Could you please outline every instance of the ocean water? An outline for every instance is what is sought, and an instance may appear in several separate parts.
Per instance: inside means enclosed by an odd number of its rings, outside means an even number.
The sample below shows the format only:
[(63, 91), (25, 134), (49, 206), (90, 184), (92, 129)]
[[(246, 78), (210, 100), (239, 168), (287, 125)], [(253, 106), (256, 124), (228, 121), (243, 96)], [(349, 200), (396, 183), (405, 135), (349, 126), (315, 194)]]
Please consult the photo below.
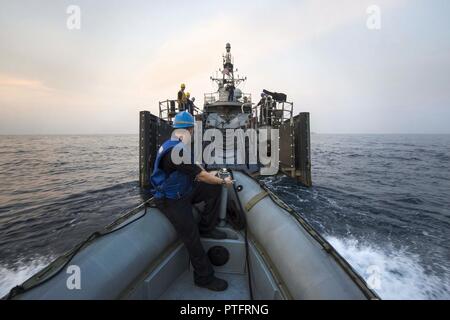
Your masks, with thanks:
[[(312, 134), (313, 188), (307, 189), (283, 176), (263, 178), (265, 183), (317, 229), (375, 289), (383, 299), (450, 299), (450, 135), (330, 135)], [(122, 213), (141, 203), (141, 195), (138, 185), (138, 135), (122, 135), (118, 136), (0, 136), (0, 296), (44, 267), (53, 259), (71, 248), (90, 234), (116, 219)]]

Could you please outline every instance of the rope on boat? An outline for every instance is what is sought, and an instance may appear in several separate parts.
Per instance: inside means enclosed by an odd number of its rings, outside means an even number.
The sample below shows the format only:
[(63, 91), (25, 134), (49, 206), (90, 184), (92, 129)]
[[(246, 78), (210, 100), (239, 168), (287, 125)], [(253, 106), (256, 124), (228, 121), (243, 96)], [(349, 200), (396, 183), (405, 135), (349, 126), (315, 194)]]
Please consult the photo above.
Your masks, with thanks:
[[(238, 195), (238, 191), (236, 186), (233, 182), (233, 188), (239, 207), (240, 213), (244, 220), (244, 227), (245, 225), (244, 234), (245, 245), (246, 255), (246, 265), (248, 277), (248, 283), (250, 296), (250, 300), (254, 300), (252, 283), (251, 274), (250, 260), (249, 251), (248, 230), (248, 226), (246, 216), (241, 202)], [(230, 170), (230, 174), (232, 179), (234, 180), (233, 172), (234, 171)]]

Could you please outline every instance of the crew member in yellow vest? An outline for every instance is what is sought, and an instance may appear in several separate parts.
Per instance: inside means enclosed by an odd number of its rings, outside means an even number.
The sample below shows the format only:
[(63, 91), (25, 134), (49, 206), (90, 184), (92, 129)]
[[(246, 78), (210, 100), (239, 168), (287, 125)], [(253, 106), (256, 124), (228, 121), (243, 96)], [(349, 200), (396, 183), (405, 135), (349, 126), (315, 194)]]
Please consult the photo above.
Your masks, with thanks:
[(194, 104), (195, 98), (190, 99), (190, 94), (188, 91), (186, 94), (187, 99), (186, 106), (186, 111), (187, 111), (192, 115), (194, 115)]
[(187, 102), (187, 98), (185, 93), (185, 89), (186, 87), (184, 83), (182, 85), (181, 83), (181, 88), (179, 92), (178, 93), (177, 100), (178, 104), (179, 112), (185, 111)]

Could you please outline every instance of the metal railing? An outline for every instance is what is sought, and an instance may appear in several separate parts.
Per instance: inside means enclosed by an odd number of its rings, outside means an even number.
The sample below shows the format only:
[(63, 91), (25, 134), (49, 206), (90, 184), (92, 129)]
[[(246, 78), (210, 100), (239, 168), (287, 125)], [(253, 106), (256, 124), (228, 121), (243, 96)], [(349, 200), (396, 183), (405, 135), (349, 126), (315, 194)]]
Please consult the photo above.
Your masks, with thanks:
[[(204, 105), (207, 105), (212, 104), (219, 101), (224, 102), (228, 102), (228, 92), (224, 93), (221, 99), (220, 92), (215, 92), (213, 93), (205, 93), (204, 96)], [(242, 93), (242, 95), (237, 101), (237, 102), (246, 103), (251, 103), (252, 96), (248, 93)]]
[(293, 121), (293, 102), (278, 102), (274, 100), (270, 101), (266, 101), (263, 105), (257, 105), (253, 107), (253, 116), (257, 118), (259, 126), (264, 125), (269, 125), (275, 127), (279, 126), (283, 123), (288, 120)]
[(216, 103), (214, 102), (219, 101), (219, 92), (214, 92), (216, 93), (205, 93), (204, 96), (204, 104), (206, 105)]
[[(167, 100), (163, 101), (159, 101), (159, 117), (164, 120), (169, 121), (170, 121), (174, 118), (177, 113), (186, 110), (182, 107), (181, 110), (177, 100)], [(201, 113), (200, 109), (194, 105), (193, 116), (197, 115)]]
[(159, 117), (164, 120), (169, 121), (174, 117), (178, 111), (178, 109), (177, 100), (167, 100), (163, 101), (159, 101)]

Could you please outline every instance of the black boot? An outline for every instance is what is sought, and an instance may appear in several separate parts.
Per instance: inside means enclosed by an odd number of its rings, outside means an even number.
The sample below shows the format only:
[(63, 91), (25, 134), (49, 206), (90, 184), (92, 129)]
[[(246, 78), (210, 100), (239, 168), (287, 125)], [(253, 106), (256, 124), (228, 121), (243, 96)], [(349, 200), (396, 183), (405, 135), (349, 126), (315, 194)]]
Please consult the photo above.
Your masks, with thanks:
[(228, 288), (228, 284), (225, 280), (218, 278), (214, 276), (212, 280), (209, 282), (205, 284), (201, 284), (195, 283), (197, 286), (208, 289), (214, 291), (223, 291), (227, 289)]
[(200, 236), (203, 238), (207, 238), (220, 240), (221, 239), (227, 239), (227, 234), (224, 232), (217, 229), (212, 229), (214, 230), (206, 231), (200, 231)]

